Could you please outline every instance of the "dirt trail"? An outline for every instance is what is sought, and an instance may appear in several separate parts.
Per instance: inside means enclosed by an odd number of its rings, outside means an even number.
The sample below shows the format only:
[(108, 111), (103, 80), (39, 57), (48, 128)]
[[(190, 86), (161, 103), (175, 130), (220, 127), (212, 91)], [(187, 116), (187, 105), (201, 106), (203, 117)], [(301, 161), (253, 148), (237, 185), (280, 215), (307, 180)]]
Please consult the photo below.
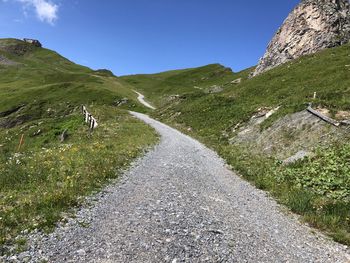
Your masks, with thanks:
[(156, 108), (154, 107), (144, 100), (145, 96), (142, 94), (134, 90), (135, 93), (138, 94), (138, 98), (139, 102), (143, 104), (145, 106), (151, 109), (155, 110)]

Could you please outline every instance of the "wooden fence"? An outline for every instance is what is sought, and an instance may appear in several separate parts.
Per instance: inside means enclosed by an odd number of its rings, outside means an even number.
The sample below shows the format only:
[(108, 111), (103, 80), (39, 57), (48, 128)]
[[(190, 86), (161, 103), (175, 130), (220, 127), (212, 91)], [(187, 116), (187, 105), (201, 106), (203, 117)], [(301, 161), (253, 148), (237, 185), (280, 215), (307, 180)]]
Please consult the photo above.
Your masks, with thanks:
[(85, 123), (88, 123), (89, 125), (90, 130), (93, 131), (96, 127), (97, 129), (98, 124), (96, 120), (92, 115), (92, 114), (89, 113), (84, 105), (81, 106), (82, 112), (83, 117), (84, 115), (84, 119)]

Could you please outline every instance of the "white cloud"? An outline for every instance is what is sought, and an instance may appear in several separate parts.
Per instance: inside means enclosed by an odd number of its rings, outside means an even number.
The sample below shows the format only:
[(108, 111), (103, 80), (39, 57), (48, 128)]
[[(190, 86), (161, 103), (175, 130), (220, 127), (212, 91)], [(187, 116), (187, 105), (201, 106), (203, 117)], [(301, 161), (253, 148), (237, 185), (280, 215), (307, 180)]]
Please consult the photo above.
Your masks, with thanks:
[(58, 5), (55, 4), (48, 0), (17, 0), (25, 5), (25, 8), (29, 7), (33, 7), (35, 10), (36, 14), (40, 21), (49, 23), (49, 24), (53, 25), (58, 18)]

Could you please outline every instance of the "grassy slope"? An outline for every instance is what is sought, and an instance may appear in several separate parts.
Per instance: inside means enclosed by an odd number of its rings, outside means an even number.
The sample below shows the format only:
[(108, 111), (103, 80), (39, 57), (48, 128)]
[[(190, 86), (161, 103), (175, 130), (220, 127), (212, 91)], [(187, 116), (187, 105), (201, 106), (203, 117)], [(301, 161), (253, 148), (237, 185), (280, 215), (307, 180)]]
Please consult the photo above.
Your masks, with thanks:
[[(43, 102), (53, 106), (62, 101), (78, 105), (82, 103), (87, 104), (93, 103), (110, 105), (115, 101), (124, 97), (129, 98), (131, 102), (124, 108), (128, 108), (142, 110), (137, 101), (136, 96), (121, 80), (113, 76), (105, 75), (98, 71), (94, 71), (82, 66), (75, 64), (64, 58), (55, 52), (42, 48), (34, 48), (27, 44), (17, 40), (0, 40), (0, 55), (4, 53), (7, 58), (20, 63), (16, 66), (0, 66), (1, 73), (0, 78), (0, 90), (2, 97), (0, 108), (0, 112), (20, 104), (32, 104), (35, 99), (37, 104)], [(22, 55), (17, 55), (10, 51), (14, 49), (18, 49), (27, 51)], [(4, 51), (1, 47), (3, 44), (10, 52)]]
[[(100, 188), (110, 179), (118, 176), (118, 170), (127, 165), (146, 148), (155, 143), (157, 139), (153, 129), (129, 116), (126, 110), (148, 111), (136, 100), (136, 94), (122, 81), (106, 71), (94, 71), (71, 62), (52, 51), (41, 48), (37, 48), (14, 39), (0, 40), (0, 54), (19, 64), (12, 66), (0, 65), (0, 113), (24, 104), (24, 108), (0, 119), (0, 253), (5, 253), (5, 244), (10, 244), (21, 231), (34, 228), (47, 229), (53, 226), (60, 218), (62, 212), (79, 203), (80, 197)], [(88, 131), (88, 127), (83, 122), (80, 110), (80, 104), (86, 105), (91, 113), (98, 118), (99, 126), (91, 135)], [(68, 128), (68, 139), (63, 143), (59, 143), (59, 135)], [(126, 97), (128, 102), (119, 107), (112, 105)], [(24, 144), (21, 149), (17, 150), (19, 139), (24, 134)], [(12, 121), (10, 128), (3, 128)]]
[[(211, 72), (218, 71), (219, 65), (211, 65), (201, 68), (176, 72), (168, 72), (151, 75), (140, 75), (121, 77), (126, 81), (145, 93), (148, 100), (159, 105), (165, 105), (163, 114), (170, 114), (181, 111), (181, 115), (176, 118), (177, 122), (190, 126), (199, 134), (205, 136), (214, 132), (218, 139), (221, 133), (227, 129), (248, 118), (259, 108), (265, 106), (275, 107), (282, 106), (281, 110), (269, 122), (273, 121), (288, 113), (297, 111), (305, 108), (307, 103), (311, 101), (314, 92), (318, 93), (318, 99), (313, 102), (327, 107), (333, 111), (350, 109), (350, 88), (349, 45), (338, 48), (326, 50), (314, 55), (297, 60), (272, 70), (262, 75), (252, 79), (248, 79), (250, 69), (237, 73), (227, 73), (210, 76)], [(225, 91), (221, 93), (208, 95), (204, 92), (205, 88), (214, 84), (223, 86)], [(173, 103), (168, 103), (167, 97), (172, 94), (186, 95)], [(229, 81), (242, 77), (242, 82), (238, 84), (230, 84)], [(204, 90), (194, 89), (194, 86), (202, 87)], [(195, 77), (192, 76), (191, 72), (195, 72)], [(214, 126), (213, 130), (207, 130)]]
[(153, 103), (158, 106), (164, 105), (166, 103), (169, 96), (187, 93), (197, 90), (201, 88), (204, 90), (212, 85), (232, 81), (232, 71), (228, 68), (226, 68), (218, 64), (214, 64), (198, 68), (178, 70), (169, 71), (157, 74), (145, 75), (134, 75), (121, 77), (121, 79), (133, 86), (137, 90), (142, 92), (146, 97), (151, 98)]
[[(350, 144), (347, 138), (342, 138), (342, 142), (317, 151), (314, 157), (289, 167), (281, 166), (277, 160), (261, 155), (254, 155), (246, 150), (229, 144), (228, 139), (233, 136), (232, 130), (237, 124), (247, 121), (261, 107), (272, 107), (281, 106), (281, 109), (270, 118), (261, 124), (262, 129), (268, 127), (276, 120), (288, 114), (305, 109), (308, 102), (329, 108), (333, 114), (339, 110), (350, 110), (350, 68), (349, 64), (350, 44), (340, 47), (326, 50), (288, 63), (252, 79), (247, 78), (251, 69), (236, 73), (226, 72), (222, 75), (210, 74), (211, 71), (215, 72), (221, 66), (211, 65), (202, 68), (149, 75), (126, 76), (122, 78), (145, 93), (150, 101), (162, 106), (154, 115), (162, 120), (190, 133), (218, 151), (236, 170), (259, 187), (268, 190), (283, 203), (290, 207), (292, 211), (302, 214), (309, 223), (324, 230), (340, 242), (350, 244), (350, 179), (349, 175), (350, 167), (348, 160), (350, 152)], [(224, 87), (224, 91), (217, 94), (206, 94), (205, 87), (216, 84)], [(171, 100), (166, 98), (171, 94), (180, 94), (180, 98)], [(242, 78), (241, 84), (230, 84), (231, 80)], [(312, 100), (313, 92), (317, 92), (317, 100)], [(203, 89), (194, 89), (193, 86), (204, 87)], [(195, 78), (191, 73), (195, 72)]]

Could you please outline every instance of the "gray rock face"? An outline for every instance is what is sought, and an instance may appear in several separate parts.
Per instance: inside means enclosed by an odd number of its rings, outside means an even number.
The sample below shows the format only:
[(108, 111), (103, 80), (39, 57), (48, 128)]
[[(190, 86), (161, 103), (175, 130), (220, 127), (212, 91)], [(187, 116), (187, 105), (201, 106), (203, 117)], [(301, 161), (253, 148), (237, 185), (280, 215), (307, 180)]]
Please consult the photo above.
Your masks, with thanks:
[(349, 42), (350, 38), (350, 7), (349, 0), (303, 0), (289, 15), (275, 35), (268, 46), (266, 53), (261, 59), (255, 71), (252, 75), (255, 76), (286, 62), (297, 58), (301, 56), (314, 53), (320, 50), (345, 44)]

